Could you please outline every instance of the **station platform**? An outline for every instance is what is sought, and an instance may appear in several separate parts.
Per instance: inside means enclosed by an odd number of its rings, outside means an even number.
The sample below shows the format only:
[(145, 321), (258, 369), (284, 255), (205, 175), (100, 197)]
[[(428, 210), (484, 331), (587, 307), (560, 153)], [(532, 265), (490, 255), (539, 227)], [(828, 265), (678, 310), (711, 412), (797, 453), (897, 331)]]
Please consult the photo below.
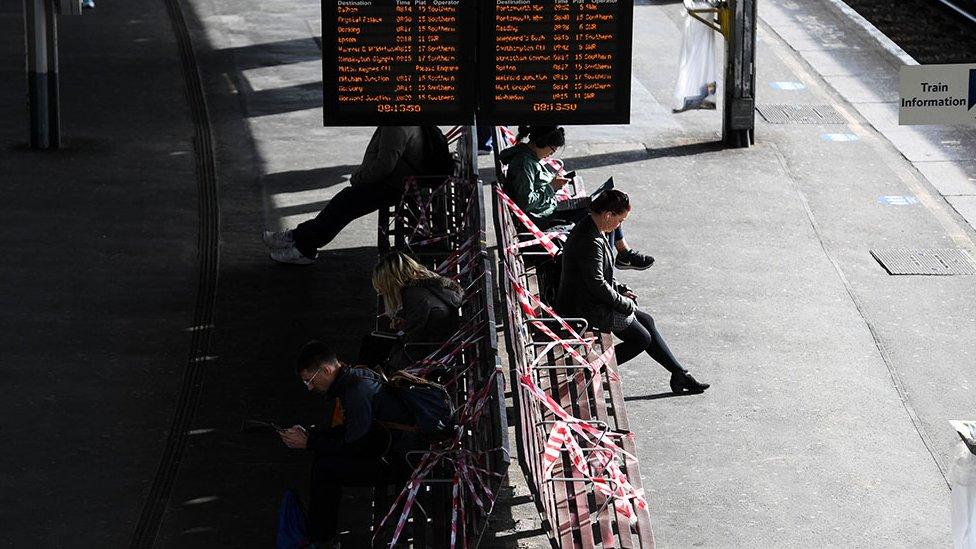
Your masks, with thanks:
[[(269, 434), (241, 434), (241, 420), (313, 421), (318, 410), (292, 372), (292, 361), (305, 339), (323, 338), (351, 357), (372, 326), (375, 296), (369, 277), (376, 252), (375, 216), (354, 222), (306, 269), (271, 264), (259, 232), (293, 226), (316, 213), (346, 183), (362, 156), (371, 128), (322, 128), (319, 3), (305, 0), (186, 0), (181, 3), (202, 79), (216, 168), (213, 188), (201, 174), (199, 111), (187, 90), (180, 41), (163, 2), (100, 3), (95, 14), (63, 20), (61, 42), (65, 148), (55, 152), (28, 152), (20, 4), (0, 4), (0, 244), (7, 258), (0, 270), (0, 355), (7, 381), (0, 409), (7, 441), (0, 455), (0, 546), (264, 547), (273, 543), (280, 497), (288, 487), (305, 488), (308, 462)], [(910, 59), (835, 0), (760, 3), (758, 103), (765, 105), (826, 105), (838, 114), (836, 125), (771, 124), (758, 114), (755, 147), (723, 150), (719, 111), (670, 112), (683, 24), (680, 1), (644, 0), (635, 7), (633, 111), (629, 126), (568, 127), (563, 159), (592, 183), (612, 175), (636, 206), (626, 226), (629, 242), (658, 260), (648, 272), (619, 274), (639, 295), (678, 358), (711, 387), (704, 395), (673, 397), (664, 370), (644, 356), (621, 367), (658, 547), (933, 547), (950, 543), (946, 463), (956, 438), (946, 420), (972, 417), (972, 363), (976, 351), (976, 276), (890, 276), (870, 252), (890, 248), (976, 250), (976, 131), (963, 129), (897, 127), (897, 68)], [(482, 540), (482, 547), (546, 547), (530, 499), (518, 488), (496, 511), (499, 525)], [(486, 157), (482, 179), (494, 178)]]

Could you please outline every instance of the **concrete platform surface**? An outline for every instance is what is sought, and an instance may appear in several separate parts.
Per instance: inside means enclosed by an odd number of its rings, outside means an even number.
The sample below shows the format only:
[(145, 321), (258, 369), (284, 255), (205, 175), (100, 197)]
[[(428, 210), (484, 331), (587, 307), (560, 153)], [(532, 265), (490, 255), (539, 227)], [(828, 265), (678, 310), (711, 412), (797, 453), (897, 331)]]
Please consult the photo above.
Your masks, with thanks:
[[(664, 371), (644, 355), (621, 367), (659, 547), (936, 547), (950, 544), (946, 463), (955, 438), (945, 420), (972, 417), (976, 323), (976, 277), (893, 277), (869, 253), (876, 248), (976, 248), (976, 137), (970, 130), (897, 128), (892, 91), (899, 63), (910, 62), (831, 0), (762, 3), (758, 67), (759, 103), (831, 104), (846, 123), (828, 126), (772, 125), (757, 116), (757, 145), (747, 150), (721, 150), (718, 112), (670, 113), (682, 26), (681, 2), (648, 0), (636, 6), (632, 121), (628, 126), (570, 127), (563, 158), (592, 182), (613, 175), (619, 187), (631, 193), (636, 209), (626, 227), (629, 242), (658, 259), (651, 271), (619, 275), (636, 289), (678, 358), (713, 387), (702, 396), (671, 397)], [(7, 373), (0, 413), (8, 440), (0, 455), (0, 546), (109, 547), (128, 545), (156, 473), (187, 365), (198, 281), (198, 198), (193, 136), (177, 45), (162, 2), (99, 3), (97, 14), (65, 21), (62, 32), (66, 149), (52, 154), (26, 151), (21, 21), (17, 3), (0, 6), (0, 237), (7, 259), (0, 271), (0, 361)], [(307, 269), (271, 265), (258, 238), (260, 230), (291, 227), (319, 211), (348, 180), (370, 135), (370, 128), (321, 128), (319, 3), (306, 0), (181, 1), (200, 63), (216, 147), (220, 216), (220, 252), (212, 351), (155, 543), (159, 547), (263, 547), (272, 544), (282, 491), (307, 483), (307, 457), (284, 449), (273, 435), (240, 433), (243, 418), (312, 422), (322, 409), (295, 380), (290, 364), (303, 340), (325, 338), (351, 358), (372, 324), (375, 216), (356, 221)], [(539, 547), (538, 520), (525, 514), (526, 494), (517, 486), (508, 489), (485, 547)], [(771, 82), (801, 82), (793, 92), (774, 89)]]

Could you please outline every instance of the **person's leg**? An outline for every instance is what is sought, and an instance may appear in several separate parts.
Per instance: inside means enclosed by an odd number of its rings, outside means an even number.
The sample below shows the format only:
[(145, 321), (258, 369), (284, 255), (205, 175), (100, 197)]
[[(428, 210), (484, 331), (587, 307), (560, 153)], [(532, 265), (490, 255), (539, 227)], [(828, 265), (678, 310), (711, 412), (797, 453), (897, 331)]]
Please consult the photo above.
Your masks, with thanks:
[(613, 231), (611, 243), (615, 246), (617, 252), (624, 252), (630, 249), (629, 245), (626, 241), (622, 225)]
[(312, 470), (308, 513), (309, 521), (309, 539), (313, 542), (325, 542), (333, 539), (337, 533), (338, 517), (343, 487), (352, 486), (372, 486), (386, 482), (392, 483), (395, 477), (393, 469), (378, 458), (367, 455), (345, 454), (316, 455)]
[(618, 365), (626, 363), (648, 348), (652, 341), (652, 337), (645, 327), (636, 319), (623, 330), (613, 332), (621, 342), (614, 346), (615, 355)]
[(618, 252), (615, 261), (615, 267), (619, 269), (640, 270), (645, 270), (654, 264), (654, 258), (631, 248), (625, 238), (622, 225), (613, 234), (614, 238), (610, 241), (615, 247)]
[(637, 323), (639, 323), (650, 336), (650, 341), (648, 345), (645, 349), (649, 356), (663, 366), (670, 372), (674, 374), (684, 374), (688, 372), (677, 360), (673, 355), (665, 341), (656, 328), (653, 318), (647, 313), (638, 309), (635, 313)]
[(395, 204), (403, 193), (383, 182), (372, 185), (349, 186), (341, 190), (314, 219), (299, 224), (291, 233), (296, 247), (305, 257), (314, 258), (318, 249), (332, 241), (351, 221), (385, 207)]

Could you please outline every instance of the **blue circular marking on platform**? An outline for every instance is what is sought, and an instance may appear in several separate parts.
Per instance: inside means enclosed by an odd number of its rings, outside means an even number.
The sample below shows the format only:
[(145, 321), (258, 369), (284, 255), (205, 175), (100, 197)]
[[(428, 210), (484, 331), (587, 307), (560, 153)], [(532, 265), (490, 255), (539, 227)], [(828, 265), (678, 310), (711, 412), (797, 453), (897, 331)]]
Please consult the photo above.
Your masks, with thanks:
[(805, 85), (799, 82), (770, 82), (771, 88), (775, 90), (788, 91), (802, 90), (805, 89)]
[(883, 205), (898, 206), (917, 205), (919, 201), (915, 196), (905, 196), (887, 195), (879, 198), (878, 203)]
[(828, 142), (849, 142), (858, 141), (859, 137), (855, 134), (839, 133), (826, 133), (821, 135), (821, 140)]

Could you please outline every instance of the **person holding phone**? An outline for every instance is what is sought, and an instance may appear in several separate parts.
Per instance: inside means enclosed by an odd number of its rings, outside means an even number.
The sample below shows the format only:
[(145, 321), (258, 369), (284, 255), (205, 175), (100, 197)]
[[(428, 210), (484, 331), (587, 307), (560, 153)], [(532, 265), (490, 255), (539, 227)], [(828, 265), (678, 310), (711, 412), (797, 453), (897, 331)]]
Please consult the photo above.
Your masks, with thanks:
[[(557, 192), (567, 185), (575, 175), (575, 171), (565, 174), (554, 174), (542, 163), (566, 144), (565, 129), (558, 126), (519, 126), (516, 138), (519, 143), (499, 153), (499, 161), (508, 167), (503, 189), (542, 231), (559, 226), (572, 226), (588, 215), (588, 207), (557, 211)], [(617, 251), (615, 265), (619, 269), (645, 270), (652, 266), (654, 258), (632, 249), (625, 239), (623, 229), (618, 227), (606, 236)]]
[(556, 310), (561, 316), (585, 318), (590, 324), (611, 332), (621, 340), (614, 349), (618, 364), (624, 364), (644, 351), (671, 373), (670, 386), (675, 393), (701, 393), (710, 386), (696, 380), (674, 356), (658, 330), (652, 317), (637, 306), (637, 294), (624, 285), (615, 283), (613, 272), (613, 252), (603, 235), (619, 227), (629, 215), (631, 210), (629, 196), (622, 191), (611, 189), (600, 194), (590, 205), (590, 213), (576, 225), (570, 234), (563, 251), (562, 271), (558, 293)]
[(287, 448), (310, 451), (313, 455), (309, 508), (309, 541), (331, 547), (337, 540), (337, 522), (343, 488), (349, 486), (367, 486), (405, 483), (412, 469), (406, 458), (408, 452), (430, 448), (415, 432), (389, 428), (393, 425), (410, 425), (415, 422), (414, 415), (402, 398), (383, 379), (378, 373), (366, 368), (351, 366), (340, 361), (333, 350), (322, 342), (311, 341), (303, 347), (296, 362), (296, 373), (309, 392), (323, 396), (334, 403), (331, 416), (326, 424), (306, 429), (299, 424), (279, 431), (280, 438)]

